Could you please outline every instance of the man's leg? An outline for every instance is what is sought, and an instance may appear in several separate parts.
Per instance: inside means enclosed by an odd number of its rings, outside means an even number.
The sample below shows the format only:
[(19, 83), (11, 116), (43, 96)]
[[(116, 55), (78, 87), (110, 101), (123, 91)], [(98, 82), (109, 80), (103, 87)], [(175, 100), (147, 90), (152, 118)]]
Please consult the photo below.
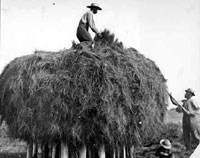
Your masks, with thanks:
[(191, 150), (191, 146), (190, 137), (191, 132), (190, 134), (190, 126), (188, 125), (184, 125), (183, 128), (183, 137), (185, 145), (187, 150)]
[(92, 38), (90, 34), (83, 26), (79, 26), (77, 30), (77, 34), (76, 34), (78, 39), (79, 39), (80, 42), (89, 41), (93, 42), (91, 41), (93, 41)]
[(191, 128), (191, 133), (192, 137), (194, 140), (195, 146), (197, 146), (200, 142), (200, 129), (197, 123), (195, 127), (194, 124), (192, 130)]
[(194, 117), (191, 117), (191, 133), (192, 137), (194, 140), (193, 148), (194, 147), (196, 147), (200, 142), (200, 115), (199, 114)]

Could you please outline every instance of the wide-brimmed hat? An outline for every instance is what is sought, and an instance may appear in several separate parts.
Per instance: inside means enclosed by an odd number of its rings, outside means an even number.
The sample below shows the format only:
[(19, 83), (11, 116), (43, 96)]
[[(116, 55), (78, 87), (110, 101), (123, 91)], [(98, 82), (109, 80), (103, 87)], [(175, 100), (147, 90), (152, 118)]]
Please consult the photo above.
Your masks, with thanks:
[(167, 139), (163, 139), (160, 141), (160, 145), (166, 149), (171, 149), (171, 144), (169, 140)]
[(195, 96), (195, 93), (193, 89), (189, 88), (186, 90), (185, 91), (190, 93)]
[(101, 9), (97, 3), (91, 3), (91, 5), (86, 7), (91, 8), (96, 8), (98, 10), (102, 10), (102, 7)]

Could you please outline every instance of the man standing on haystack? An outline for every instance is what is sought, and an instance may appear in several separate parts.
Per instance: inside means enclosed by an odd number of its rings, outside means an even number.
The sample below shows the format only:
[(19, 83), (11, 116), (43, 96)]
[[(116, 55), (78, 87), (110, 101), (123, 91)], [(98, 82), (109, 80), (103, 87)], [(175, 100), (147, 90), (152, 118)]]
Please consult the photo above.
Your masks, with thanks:
[(101, 36), (100, 32), (98, 30), (95, 25), (93, 18), (93, 14), (97, 14), (98, 9), (99, 10), (103, 10), (98, 6), (99, 5), (95, 3), (91, 3), (91, 5), (86, 7), (90, 8), (90, 10), (85, 13), (81, 18), (77, 29), (77, 34), (76, 32), (77, 37), (81, 43), (82, 42), (88, 41), (92, 43), (93, 43), (93, 40), (89, 32), (88, 31), (89, 28), (91, 28), (91, 30), (95, 33), (96, 33), (97, 36)]
[(176, 112), (183, 112), (182, 127), (183, 125), (183, 136), (185, 144), (187, 150), (191, 150), (191, 136), (193, 137), (197, 144), (198, 143), (199, 145), (200, 141), (200, 108), (195, 99), (194, 100), (195, 92), (190, 88), (186, 90), (185, 91), (185, 96), (183, 96), (187, 99), (182, 101), (183, 105), (175, 100), (170, 93), (170, 96), (169, 94), (172, 103), (178, 106), (176, 110), (178, 111)]

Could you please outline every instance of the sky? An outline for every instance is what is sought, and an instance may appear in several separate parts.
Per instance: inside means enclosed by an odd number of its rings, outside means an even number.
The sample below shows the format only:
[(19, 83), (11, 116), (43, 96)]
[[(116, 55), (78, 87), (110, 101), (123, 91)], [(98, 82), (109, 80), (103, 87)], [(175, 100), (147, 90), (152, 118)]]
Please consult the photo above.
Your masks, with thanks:
[[(136, 49), (142, 54), (154, 61), (161, 71), (167, 80), (168, 90), (179, 100), (184, 98), (184, 90), (190, 87), (196, 92), (197, 101), (200, 103), (200, 26), (200, 0), (109, 0), (47, 0), (1, 0), (1, 25), (0, 58), (0, 73), (10, 61), (17, 57), (34, 53), (35, 50), (56, 51), (70, 48), (73, 40), (77, 42), (76, 31), (78, 23), (82, 15), (88, 10), (87, 6), (93, 2), (98, 3), (103, 10), (94, 15), (94, 20), (96, 25), (99, 30), (109, 29), (127, 48), (132, 47)], [(93, 37), (95, 35), (90, 31)]]

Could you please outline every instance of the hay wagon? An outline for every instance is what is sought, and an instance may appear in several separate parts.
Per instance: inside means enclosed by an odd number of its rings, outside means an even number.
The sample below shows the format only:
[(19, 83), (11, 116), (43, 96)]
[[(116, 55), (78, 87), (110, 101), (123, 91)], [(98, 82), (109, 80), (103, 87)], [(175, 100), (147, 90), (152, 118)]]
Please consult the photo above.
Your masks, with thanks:
[(0, 77), (0, 113), (2, 117), (7, 123), (12, 137), (21, 139), (27, 142), (27, 158), (31, 158), (35, 154), (45, 157), (58, 157), (65, 158), (70, 157), (89, 158), (98, 157), (102, 158), (106, 157), (119, 158), (124, 157), (133, 158), (134, 147), (139, 146), (151, 139), (158, 133), (162, 123), (167, 104), (167, 90), (166, 81), (160, 70), (153, 61), (147, 58), (138, 52), (133, 48), (124, 48), (123, 45), (109, 36), (104, 40), (97, 40), (95, 48), (89, 48), (74, 44), (72, 48), (56, 52), (37, 51), (33, 54), (17, 58), (10, 62), (5, 68)]

